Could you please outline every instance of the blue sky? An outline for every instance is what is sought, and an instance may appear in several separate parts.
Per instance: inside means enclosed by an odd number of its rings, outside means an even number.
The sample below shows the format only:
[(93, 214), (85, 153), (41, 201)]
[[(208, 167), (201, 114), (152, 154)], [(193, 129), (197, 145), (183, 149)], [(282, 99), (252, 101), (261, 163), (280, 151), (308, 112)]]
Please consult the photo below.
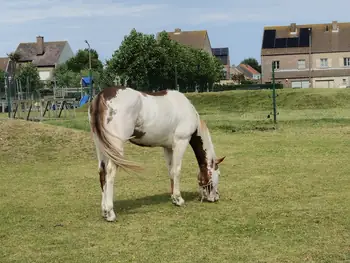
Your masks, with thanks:
[(109, 0), (6, 0), (0, 0), (0, 5), (2, 10), (0, 18), (0, 56), (4, 56), (15, 49), (20, 42), (34, 42), (37, 35), (41, 35), (48, 41), (68, 40), (74, 52), (81, 48), (87, 47), (83, 40), (88, 39), (92, 47), (98, 51), (102, 60), (110, 58), (114, 50), (118, 48), (125, 35), (129, 33), (132, 28), (142, 32), (155, 34), (161, 30), (173, 31), (177, 26), (183, 30), (192, 30), (207, 29), (212, 47), (230, 47), (231, 64), (237, 64), (246, 57), (254, 57), (260, 61), (260, 51), (263, 27), (269, 25), (287, 25), (293, 22), (298, 24), (307, 23), (330, 23), (333, 19), (342, 22), (350, 22), (349, 13), (350, 4), (348, 0), (334, 0), (330, 2), (323, 0), (295, 0), (291, 1), (275, 0), (222, 0), (218, 1), (192, 0), (162, 0), (129, 0), (125, 1)]

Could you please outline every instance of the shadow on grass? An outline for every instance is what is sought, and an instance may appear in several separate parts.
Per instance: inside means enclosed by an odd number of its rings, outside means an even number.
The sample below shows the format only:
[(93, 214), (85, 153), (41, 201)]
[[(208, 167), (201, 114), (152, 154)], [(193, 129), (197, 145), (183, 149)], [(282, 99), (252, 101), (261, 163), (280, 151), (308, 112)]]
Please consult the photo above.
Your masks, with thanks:
[[(141, 198), (124, 200), (116, 200), (114, 201), (114, 205), (116, 213), (122, 213), (131, 211), (139, 208), (145, 206), (149, 206), (156, 205), (164, 203), (169, 203), (169, 205), (173, 205), (172, 204), (170, 196), (170, 193), (162, 193), (164, 194), (159, 194), (150, 196), (146, 196)], [(196, 201), (194, 200), (199, 200), (199, 194), (196, 192), (190, 192), (182, 191), (181, 194), (186, 203), (187, 202)]]

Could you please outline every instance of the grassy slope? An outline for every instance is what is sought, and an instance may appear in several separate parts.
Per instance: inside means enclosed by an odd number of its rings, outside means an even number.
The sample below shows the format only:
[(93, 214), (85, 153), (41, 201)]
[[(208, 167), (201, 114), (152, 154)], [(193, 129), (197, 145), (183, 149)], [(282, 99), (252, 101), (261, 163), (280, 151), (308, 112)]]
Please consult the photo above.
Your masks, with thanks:
[[(128, 144), (125, 152), (130, 158), (147, 164), (147, 172), (138, 176), (129, 176), (124, 173), (118, 174), (115, 190), (115, 208), (120, 220), (116, 224), (108, 224), (100, 218), (100, 197), (94, 149), (88, 133), (49, 125), (20, 121), (0, 121), (2, 149), (0, 153), (0, 197), (0, 262), (99, 262), (103, 261), (124, 262), (200, 262), (204, 261), (227, 262), (336, 262), (350, 259), (349, 245), (350, 241), (349, 228), (350, 209), (347, 204), (350, 197), (349, 161), (350, 125), (346, 122), (348, 90), (336, 90), (310, 91), (297, 91), (291, 95), (291, 91), (279, 91), (281, 106), (280, 116), (281, 126), (277, 132), (250, 132), (263, 111), (269, 109), (267, 92), (234, 92), (189, 96), (212, 127), (214, 141), (218, 155), (228, 155), (221, 168), (222, 176), (220, 183), (221, 201), (217, 204), (199, 203), (196, 198), (196, 164), (192, 152), (188, 149), (184, 159), (181, 188), (186, 202), (186, 207), (178, 208), (171, 206), (169, 198), (167, 173), (161, 150), (138, 148)], [(87, 130), (86, 114), (74, 121), (53, 123)], [(233, 133), (221, 128), (223, 119), (227, 126), (238, 126), (247, 128)], [(220, 103), (214, 103), (209, 97), (223, 97)], [(309, 106), (301, 92), (309, 93)], [(227, 104), (235, 100), (232, 113)], [(321, 121), (324, 115), (328, 116), (328, 121)], [(248, 115), (241, 117), (242, 111)]]

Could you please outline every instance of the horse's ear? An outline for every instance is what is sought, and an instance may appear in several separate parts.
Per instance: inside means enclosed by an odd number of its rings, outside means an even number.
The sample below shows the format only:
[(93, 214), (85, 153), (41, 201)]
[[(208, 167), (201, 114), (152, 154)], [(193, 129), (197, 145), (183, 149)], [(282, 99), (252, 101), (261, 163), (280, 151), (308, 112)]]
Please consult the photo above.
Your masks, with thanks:
[(215, 162), (217, 165), (221, 163), (225, 158), (226, 156), (223, 157), (215, 160)]

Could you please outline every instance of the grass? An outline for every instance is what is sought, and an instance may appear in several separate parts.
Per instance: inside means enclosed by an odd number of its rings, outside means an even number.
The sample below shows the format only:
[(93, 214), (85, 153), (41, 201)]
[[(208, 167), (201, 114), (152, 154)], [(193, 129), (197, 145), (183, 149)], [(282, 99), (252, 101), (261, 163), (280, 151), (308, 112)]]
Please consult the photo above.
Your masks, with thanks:
[(146, 173), (137, 175), (118, 174), (115, 186), (115, 208), (118, 218), (117, 223), (107, 223), (100, 217), (100, 190), (97, 172), (97, 163), (87, 124), (86, 112), (78, 112), (75, 120), (55, 120), (39, 123), (16, 120), (1, 121), (0, 183), (0, 262), (204, 262), (350, 262), (350, 210), (348, 203), (350, 196), (349, 157), (350, 153), (350, 108), (347, 101), (350, 97), (350, 90), (339, 90), (310, 90), (278, 91), (278, 130), (272, 130), (271, 119), (265, 118), (270, 112), (270, 100), (267, 96), (271, 92), (259, 91), (243, 91), (189, 95), (211, 129), (217, 154), (227, 156), (221, 167), (220, 191), (221, 199), (218, 204), (199, 203), (196, 191), (197, 166), (191, 148), (187, 149), (183, 163), (181, 189), (187, 206), (181, 208), (175, 207), (170, 202), (168, 177), (161, 148), (148, 149), (126, 144), (126, 154), (130, 159), (146, 164)]

